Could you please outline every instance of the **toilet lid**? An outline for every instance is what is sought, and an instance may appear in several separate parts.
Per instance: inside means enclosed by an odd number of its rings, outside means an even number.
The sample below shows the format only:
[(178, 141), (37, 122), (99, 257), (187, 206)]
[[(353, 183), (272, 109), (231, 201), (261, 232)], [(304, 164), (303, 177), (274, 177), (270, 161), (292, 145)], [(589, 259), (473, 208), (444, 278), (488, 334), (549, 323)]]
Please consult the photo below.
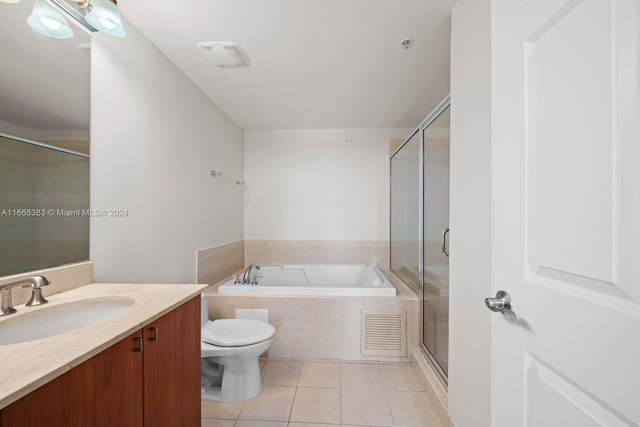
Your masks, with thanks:
[(220, 319), (212, 321), (202, 328), (201, 334), (203, 342), (218, 346), (229, 347), (233, 347), (244, 346), (258, 343), (270, 339), (275, 333), (275, 327), (265, 322), (251, 319)]

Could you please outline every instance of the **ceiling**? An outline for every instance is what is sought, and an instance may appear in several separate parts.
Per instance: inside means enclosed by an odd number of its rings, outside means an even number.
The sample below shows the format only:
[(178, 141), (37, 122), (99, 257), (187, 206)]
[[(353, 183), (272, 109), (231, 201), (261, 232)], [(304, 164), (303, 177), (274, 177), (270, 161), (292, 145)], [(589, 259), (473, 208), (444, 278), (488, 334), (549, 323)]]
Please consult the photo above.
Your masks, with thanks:
[[(197, 85), (236, 122), (245, 129), (291, 129), (417, 127), (449, 91), (449, 57), (450, 11), (456, 0), (193, 0), (186, 7), (170, 0), (121, 0), (118, 5), (127, 20), (124, 25), (135, 25)], [(87, 129), (89, 121), (89, 58), (77, 46), (89, 42), (89, 36), (74, 27), (76, 36), (68, 40), (50, 39), (31, 30), (25, 22), (34, 0), (24, 0), (16, 4), (0, 3), (0, 119), (36, 130)], [(197, 44), (203, 41), (232, 41), (243, 47), (251, 62), (251, 67), (234, 69), (215, 67), (198, 51)], [(414, 44), (406, 51), (400, 44), (403, 38), (411, 38)]]
[[(196, 0), (184, 3), (173, 0), (121, 0), (118, 5), (124, 17), (137, 27), (176, 65), (240, 126), (247, 130), (273, 129), (417, 127), (449, 91), (450, 12), (456, 0)], [(239, 44), (247, 54), (251, 63), (250, 67), (232, 69), (215, 67), (199, 51), (196, 44), (206, 41), (229, 41)], [(406, 51), (400, 44), (403, 38), (411, 38), (414, 44)]]

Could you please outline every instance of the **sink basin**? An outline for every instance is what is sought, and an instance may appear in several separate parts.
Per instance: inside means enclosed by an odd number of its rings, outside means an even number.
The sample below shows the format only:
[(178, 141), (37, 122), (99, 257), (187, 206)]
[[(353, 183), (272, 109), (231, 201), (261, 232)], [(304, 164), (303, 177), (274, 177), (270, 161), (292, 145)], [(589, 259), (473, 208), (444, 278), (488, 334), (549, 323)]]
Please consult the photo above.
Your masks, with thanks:
[(134, 299), (85, 300), (50, 309), (44, 309), (30, 314), (27, 307), (13, 318), (0, 323), (0, 345), (14, 344), (43, 339), (86, 327), (120, 314), (124, 312), (133, 305)]

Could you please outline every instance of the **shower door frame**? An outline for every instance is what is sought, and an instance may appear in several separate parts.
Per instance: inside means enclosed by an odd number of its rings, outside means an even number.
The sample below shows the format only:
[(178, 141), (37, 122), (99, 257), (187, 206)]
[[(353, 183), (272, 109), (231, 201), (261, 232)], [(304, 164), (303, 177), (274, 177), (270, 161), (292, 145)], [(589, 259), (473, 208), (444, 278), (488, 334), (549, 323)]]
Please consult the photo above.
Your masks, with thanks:
[[(424, 343), (424, 261), (424, 201), (425, 197), (424, 192), (424, 132), (429, 125), (438, 118), (440, 114), (450, 107), (450, 94), (448, 94), (427, 117), (405, 140), (390, 156), (390, 161), (405, 145), (409, 141), (413, 138), (416, 133), (420, 132), (419, 150), (418, 189), (419, 198), (418, 211), (419, 224), (418, 229), (418, 251), (419, 263), (418, 267), (420, 292), (416, 294), (418, 296), (420, 304), (420, 349), (423, 354), (435, 372), (437, 376), (445, 388), (448, 388), (448, 376), (441, 367)], [(389, 267), (391, 271), (391, 252), (392, 242), (391, 238), (392, 234), (391, 226), (392, 204), (391, 186), (392, 176), (392, 170), (390, 166), (389, 174), (390, 178), (389, 207), (390, 226), (389, 231)], [(394, 272), (397, 277), (404, 282), (401, 277)], [(414, 290), (407, 284), (413, 293)]]

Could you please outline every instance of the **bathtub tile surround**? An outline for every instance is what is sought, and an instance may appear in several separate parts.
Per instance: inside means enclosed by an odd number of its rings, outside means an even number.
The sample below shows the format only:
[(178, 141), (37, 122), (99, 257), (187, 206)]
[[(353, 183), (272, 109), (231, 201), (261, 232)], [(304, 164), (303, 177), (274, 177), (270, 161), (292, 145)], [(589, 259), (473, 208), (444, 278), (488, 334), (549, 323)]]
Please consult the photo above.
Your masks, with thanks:
[[(265, 391), (259, 396), (249, 401), (230, 404), (202, 402), (202, 426), (212, 426), (307, 427), (322, 426), (326, 427), (359, 426), (447, 427), (451, 425), (447, 416), (437, 411), (429, 393), (415, 380), (416, 374), (411, 365), (406, 363), (300, 360), (280, 360), (268, 359), (262, 370), (262, 374)], [(287, 381), (279, 381), (282, 376)], [(390, 375), (398, 378), (389, 379)]]
[(203, 248), (196, 251), (196, 275), (198, 283), (213, 285), (244, 269), (246, 266), (257, 263), (316, 264), (373, 264), (382, 270), (389, 269), (388, 250), (388, 243), (381, 241), (327, 241), (305, 240), (242, 240), (208, 248)]
[(260, 308), (269, 310), (269, 323), (275, 326), (277, 331), (272, 344), (266, 354), (268, 358), (320, 359), (347, 360), (409, 361), (409, 353), (404, 357), (376, 356), (363, 356), (360, 351), (361, 313), (362, 309), (403, 311), (407, 311), (407, 349), (419, 346), (420, 309), (418, 300), (410, 290), (390, 272), (384, 272), (387, 277), (396, 287), (397, 295), (393, 297), (343, 297), (255, 295), (221, 294), (217, 293), (217, 285), (207, 289), (209, 313), (212, 319), (219, 318), (234, 318), (236, 308)]
[[(93, 263), (89, 261), (71, 264), (9, 276), (0, 277), (0, 282), (6, 281), (38, 275), (44, 276), (52, 283), (42, 288), (42, 292), (45, 297), (74, 289), (81, 286), (87, 285), (93, 282)], [(31, 296), (31, 289), (27, 288), (17, 287), (12, 289), (12, 300), (14, 306), (28, 302)]]
[(388, 241), (344, 241), (322, 240), (268, 240), (246, 239), (245, 244), (245, 265), (257, 263), (298, 264), (373, 264), (384, 270), (389, 269), (388, 248)]
[(204, 284), (214, 284), (226, 279), (244, 268), (245, 264), (245, 244), (243, 240), (233, 242), (213, 247), (200, 249), (196, 251), (196, 271), (197, 283)]

